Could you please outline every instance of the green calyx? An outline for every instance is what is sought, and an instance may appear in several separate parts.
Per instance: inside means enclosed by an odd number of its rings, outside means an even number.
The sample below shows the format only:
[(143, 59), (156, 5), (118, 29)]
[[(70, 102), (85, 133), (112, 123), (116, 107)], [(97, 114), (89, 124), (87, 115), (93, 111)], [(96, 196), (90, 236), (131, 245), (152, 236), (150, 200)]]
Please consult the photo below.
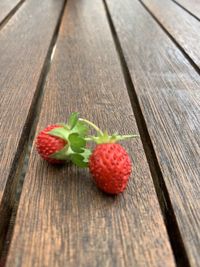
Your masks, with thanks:
[(129, 138), (134, 138), (139, 136), (135, 135), (118, 135), (117, 133), (112, 135), (108, 135), (107, 131), (106, 133), (105, 131), (102, 135), (94, 136), (89, 136), (87, 139), (87, 141), (93, 141), (98, 144), (115, 143), (119, 141), (125, 140)]
[(89, 121), (85, 119), (80, 118), (79, 120), (82, 122), (83, 122), (89, 126), (90, 126), (97, 131), (97, 136), (90, 136), (86, 137), (86, 140), (89, 141), (93, 141), (98, 144), (113, 143), (131, 138), (135, 138), (139, 136), (137, 135), (120, 135), (117, 133), (110, 135), (105, 131), (106, 132), (102, 132), (96, 125)]
[(76, 165), (80, 167), (87, 167), (88, 163), (88, 159), (91, 153), (90, 149), (86, 149), (86, 139), (85, 139), (89, 129), (87, 125), (83, 122), (79, 121), (78, 117), (78, 113), (72, 113), (69, 118), (67, 124), (58, 124), (62, 127), (56, 128), (48, 132), (49, 135), (55, 136), (60, 138), (66, 141), (66, 146), (61, 150), (51, 155), (51, 158), (62, 160), (70, 160)]
[[(79, 114), (75, 112), (71, 114), (68, 120), (67, 124), (59, 124), (61, 127), (52, 130), (47, 133), (50, 135), (55, 136), (65, 140), (67, 145), (61, 150), (51, 155), (51, 157), (56, 159), (63, 160), (70, 160), (76, 165), (80, 167), (87, 167), (88, 165), (89, 158), (92, 153), (90, 149), (86, 147), (87, 143), (88, 142), (92, 141), (98, 144), (113, 143), (130, 138), (139, 137), (136, 135), (120, 135), (116, 134), (110, 135), (106, 132), (101, 131), (96, 125), (89, 121), (78, 117)], [(88, 136), (89, 126), (96, 130), (98, 136)]]

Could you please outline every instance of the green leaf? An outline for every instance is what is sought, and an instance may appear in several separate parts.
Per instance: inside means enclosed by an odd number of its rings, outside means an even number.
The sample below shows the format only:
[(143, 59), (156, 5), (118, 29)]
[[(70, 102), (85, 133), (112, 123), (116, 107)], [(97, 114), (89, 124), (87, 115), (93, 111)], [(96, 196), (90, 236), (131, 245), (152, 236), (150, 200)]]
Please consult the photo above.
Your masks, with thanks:
[(85, 162), (84, 161), (84, 157), (79, 154), (73, 154), (73, 156), (72, 154), (70, 158), (71, 160), (76, 166), (84, 168), (85, 166), (86, 168), (88, 164)]
[(68, 124), (71, 130), (72, 129), (73, 129), (77, 123), (78, 121), (78, 117), (79, 113), (75, 112), (71, 114), (68, 120)]
[(87, 135), (89, 129), (88, 127), (84, 122), (78, 121), (76, 125), (74, 126), (73, 131), (74, 132), (78, 133), (79, 135), (83, 137)]
[(68, 141), (68, 139), (69, 131), (66, 129), (62, 127), (58, 128), (56, 128), (48, 132), (49, 135), (55, 136), (63, 139), (67, 141)]
[(88, 163), (89, 159), (89, 158), (92, 153), (90, 149), (85, 148), (83, 153), (80, 154), (84, 157), (84, 162)]
[(68, 140), (69, 140), (71, 149), (75, 152), (79, 153), (83, 152), (83, 148), (86, 146), (86, 142), (84, 138), (80, 137), (81, 136), (77, 133), (73, 133), (69, 135)]
[(91, 151), (89, 149), (85, 149), (83, 153), (79, 154), (75, 153), (77, 154), (72, 154), (70, 157), (71, 160), (76, 166), (81, 167), (83, 168), (88, 167), (88, 162), (90, 154), (91, 156)]
[(56, 159), (63, 160), (67, 160), (69, 158), (68, 153), (68, 151), (69, 145), (66, 145), (63, 149), (51, 155), (50, 157)]

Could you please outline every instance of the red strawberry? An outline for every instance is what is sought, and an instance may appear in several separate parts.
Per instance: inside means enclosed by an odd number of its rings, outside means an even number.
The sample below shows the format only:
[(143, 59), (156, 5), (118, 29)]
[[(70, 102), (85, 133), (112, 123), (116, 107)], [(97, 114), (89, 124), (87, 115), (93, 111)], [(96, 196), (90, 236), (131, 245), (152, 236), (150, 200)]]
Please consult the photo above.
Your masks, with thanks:
[(67, 143), (67, 141), (61, 138), (60, 138), (49, 134), (47, 133), (56, 128), (62, 128), (62, 126), (56, 125), (50, 125), (48, 126), (38, 134), (36, 142), (36, 147), (38, 152), (41, 156), (44, 159), (51, 163), (58, 164), (62, 163), (65, 161), (63, 160), (56, 159), (49, 157), (53, 154), (63, 149)]
[(106, 132), (104, 132), (92, 122), (82, 118), (78, 119), (93, 128), (97, 131), (97, 136), (90, 136), (85, 139), (88, 141), (93, 141), (98, 144), (92, 153), (87, 153), (84, 161), (88, 163), (89, 169), (92, 175), (94, 180), (99, 188), (105, 192), (111, 194), (118, 194), (124, 191), (127, 185), (129, 177), (131, 173), (131, 161), (129, 156), (125, 149), (120, 145), (115, 142), (120, 141), (130, 138), (137, 137), (137, 135), (118, 135), (117, 133), (110, 135)]
[(89, 169), (92, 175), (95, 182), (100, 189), (107, 193), (114, 194), (118, 194), (124, 191), (128, 182), (129, 177), (131, 173), (131, 161), (128, 154), (124, 148), (120, 144), (114, 143), (107, 143), (103, 144), (99, 144), (97, 145), (89, 159)]
[(67, 123), (57, 124), (48, 126), (42, 131), (41, 131), (37, 137), (36, 144), (37, 149), (42, 158), (46, 160), (51, 163), (63, 163), (70, 160), (77, 165), (82, 167), (87, 166), (87, 162), (85, 162), (85, 158), (88, 158), (89, 152), (86, 148), (86, 142), (85, 137), (88, 131), (88, 127), (85, 123), (80, 121), (78, 117), (78, 113), (75, 112), (70, 115)]

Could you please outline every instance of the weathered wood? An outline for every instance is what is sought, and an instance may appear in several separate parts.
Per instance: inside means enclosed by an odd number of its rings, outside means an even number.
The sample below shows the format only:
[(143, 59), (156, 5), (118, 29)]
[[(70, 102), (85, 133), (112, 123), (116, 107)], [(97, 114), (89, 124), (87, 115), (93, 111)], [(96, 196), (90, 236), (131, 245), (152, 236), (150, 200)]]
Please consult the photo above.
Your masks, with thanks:
[[(50, 267), (61, 266), (140, 266), (174, 266), (174, 261), (148, 166), (140, 139), (128, 141), (125, 145), (133, 159), (133, 172), (126, 192), (116, 197), (107, 196), (99, 191), (93, 183), (87, 170), (79, 170), (71, 166), (59, 167), (53, 167), (41, 160), (34, 148), (31, 154), (30, 161), (22, 193), (12, 241), (6, 266), (27, 266), (35, 267), (46, 266)], [(118, 131), (122, 133), (137, 132), (137, 128), (117, 55), (102, 2), (97, 0), (74, 1), (69, 0), (66, 9), (62, 23), (53, 60), (46, 84), (43, 104), (37, 132), (48, 124), (66, 120), (67, 116), (72, 111), (80, 111), (81, 115), (94, 121), (103, 128), (113, 132)]]
[(33, 116), (33, 110), (39, 90), (38, 86), (41, 81), (41, 74), (56, 27), (64, 2), (65, 1), (52, 1), (46, 0), (44, 1), (28, 1), (22, 5), (20, 9), (10, 21), (0, 30), (0, 112), (1, 116), (0, 131), (0, 150), (1, 154), (0, 161), (0, 253), (1, 251), (1, 245), (4, 234), (4, 228), (7, 227), (10, 211), (13, 207), (12, 198), (15, 193), (17, 179), (15, 173), (19, 163), (24, 144), (27, 139), (30, 128), (29, 123)]
[(178, 224), (191, 266), (200, 266), (200, 255), (199, 251), (200, 247), (200, 167), (200, 93), (200, 79), (197, 73), (173, 43), (143, 7), (139, 2), (130, 0), (106, 0), (122, 47), (142, 111), (164, 179), (176, 217)]
[(2, 22), (15, 10), (16, 10), (16, 8), (25, 0), (4, 0), (0, 1), (0, 26)]
[(176, 41), (193, 61), (200, 68), (200, 55), (199, 51), (200, 45), (200, 25), (199, 21), (171, 0), (141, 0), (150, 11), (162, 25)]
[(200, 1), (198, 0), (176, 0), (174, 1), (178, 3), (192, 14), (195, 16), (196, 16), (196, 18), (200, 19)]

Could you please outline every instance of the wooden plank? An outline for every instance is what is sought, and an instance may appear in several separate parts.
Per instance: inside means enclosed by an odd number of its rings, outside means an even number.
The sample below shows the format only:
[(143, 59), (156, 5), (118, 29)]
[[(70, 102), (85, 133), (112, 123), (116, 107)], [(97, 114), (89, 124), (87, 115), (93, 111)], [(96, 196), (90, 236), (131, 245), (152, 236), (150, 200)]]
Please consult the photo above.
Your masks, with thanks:
[(199, 51), (200, 45), (199, 47), (200, 41), (200, 25), (199, 21), (171, 0), (141, 0), (150, 11), (162, 25), (176, 41), (197, 66), (200, 67), (200, 55)]
[(10, 14), (16, 10), (16, 8), (25, 0), (4, 0), (0, 1), (0, 26), (2, 22), (5, 21), (5, 20)]
[[(100, 192), (92, 182), (87, 170), (82, 170), (69, 166), (58, 168), (49, 165), (41, 160), (33, 148), (29, 165), (23, 188), (12, 241), (6, 266), (38, 266), (117, 266), (174, 266), (174, 261), (148, 166), (140, 139), (130, 141), (125, 144), (133, 159), (133, 173), (127, 191), (117, 197), (110, 197)], [(79, 110), (83, 116), (96, 122), (102, 127), (114, 132), (118, 130), (120, 133), (137, 132), (137, 128), (117, 55), (102, 2), (97, 0), (74, 1), (69, 0), (65, 12), (61, 27), (54, 57), (46, 84), (43, 104), (37, 132), (50, 123), (65, 121), (68, 114), (73, 111)]]
[(198, 19), (200, 19), (200, 4), (199, 0), (176, 0), (175, 2), (179, 4), (184, 8), (190, 12), (192, 14)]
[(200, 138), (200, 77), (178, 49), (141, 5), (138, 1), (126, 0), (106, 0), (121, 44), (142, 111), (164, 179), (176, 217), (178, 224), (191, 266), (200, 266), (200, 256), (199, 252), (200, 244), (200, 203), (199, 199), (200, 195)]
[(42, 1), (26, 1), (18, 12), (6, 25), (0, 32), (0, 112), (1, 116), (0, 131), (0, 150), (1, 154), (0, 161), (0, 252), (1, 250), (1, 245), (4, 234), (4, 228), (7, 227), (10, 211), (14, 205), (12, 201), (15, 193), (17, 178), (15, 174), (23, 148), (24, 143), (27, 139), (30, 129), (29, 123), (33, 116), (34, 106), (39, 90), (38, 86), (41, 81), (41, 74), (56, 27), (64, 2), (60, 1), (46, 0)]

